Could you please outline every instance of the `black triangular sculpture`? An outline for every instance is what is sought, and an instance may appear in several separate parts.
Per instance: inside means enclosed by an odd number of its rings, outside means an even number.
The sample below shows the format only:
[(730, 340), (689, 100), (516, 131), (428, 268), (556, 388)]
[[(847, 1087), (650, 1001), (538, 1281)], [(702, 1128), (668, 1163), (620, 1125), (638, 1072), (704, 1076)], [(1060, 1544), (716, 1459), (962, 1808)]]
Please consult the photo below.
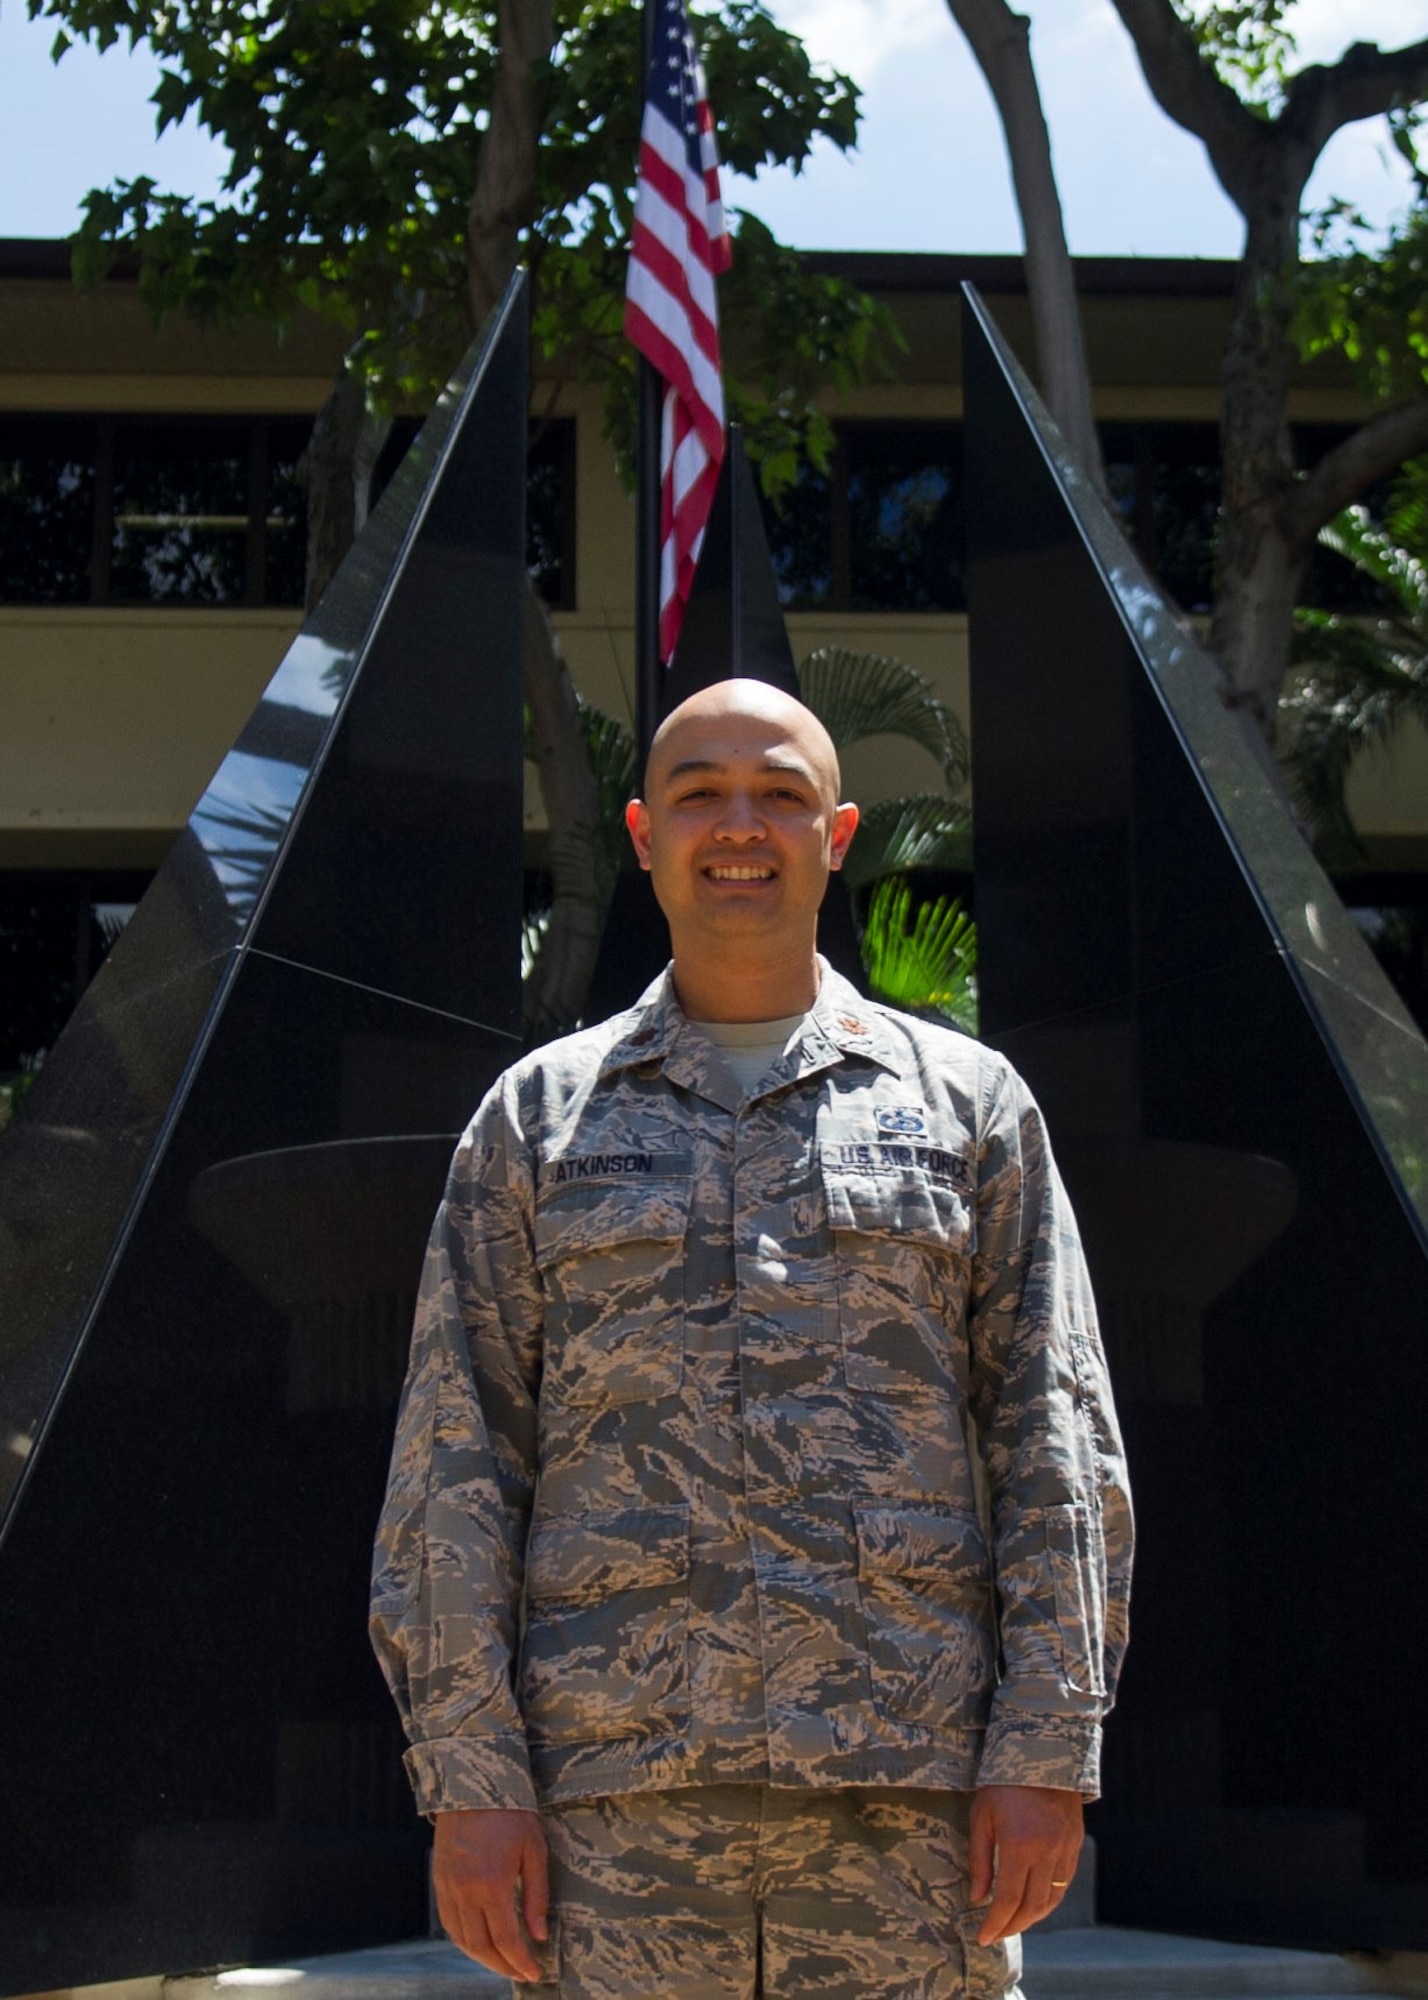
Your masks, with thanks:
[(1102, 1918), (1136, 1927), (1315, 1947), (1428, 1948), (1428, 1720), (1421, 1666), (1428, 1649), (1428, 1483), (1421, 1470), (1428, 1377), (1428, 1050), (1217, 696), (1212, 669), (1189, 626), (1169, 608), (1084, 480), (988, 315), (970, 293), (963, 322), (977, 903), (983, 1033), (1014, 1058), (1043, 1102), (1088, 1248), (1130, 1453), (1141, 1544), (1122, 1703), (1108, 1725), (1103, 1802), (1094, 1812)]
[(424, 1841), (400, 1766), (400, 1732), (365, 1637), (366, 1578), (422, 1248), (455, 1134), (492, 1076), (518, 1052), (527, 309), (520, 277), (462, 365), (322, 602), (304, 627), (0, 1145), (0, 1451), (4, 1459), (0, 1653), (0, 1993), (14, 1994), (336, 1949), (425, 1931)]
[(674, 658), (662, 678), (660, 717), (701, 688), (731, 677), (763, 678), (797, 698), (797, 676), (764, 527), (756, 484), (738, 425), (730, 425), (727, 449)]

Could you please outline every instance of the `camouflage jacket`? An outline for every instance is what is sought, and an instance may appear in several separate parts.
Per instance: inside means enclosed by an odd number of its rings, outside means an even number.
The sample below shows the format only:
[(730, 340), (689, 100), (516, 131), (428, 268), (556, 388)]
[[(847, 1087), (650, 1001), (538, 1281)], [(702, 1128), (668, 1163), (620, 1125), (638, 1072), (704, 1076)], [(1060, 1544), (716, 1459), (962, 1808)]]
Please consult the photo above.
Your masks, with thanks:
[(411, 1739), (407, 1765), (424, 1811), (504, 1805), (749, 1778), (780, 1785), (1041, 1783), (1095, 1791), (1100, 1729), (1125, 1639), (1131, 1522), (1120, 1447), (1080, 1244), (1034, 1102), (1006, 1060), (969, 1038), (871, 1004), (826, 967), (816, 1007), (794, 1046), (746, 1096), (680, 1010), (668, 974), (621, 1016), (542, 1048), (499, 1078), (460, 1143), (428, 1253), (374, 1574), (373, 1637)]

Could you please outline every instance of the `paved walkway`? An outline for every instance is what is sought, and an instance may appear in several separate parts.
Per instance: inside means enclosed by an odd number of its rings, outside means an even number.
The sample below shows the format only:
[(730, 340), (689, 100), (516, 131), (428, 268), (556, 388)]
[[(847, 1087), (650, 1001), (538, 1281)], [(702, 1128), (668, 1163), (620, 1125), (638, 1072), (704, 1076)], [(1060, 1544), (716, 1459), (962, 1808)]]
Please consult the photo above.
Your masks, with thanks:
[[(1367, 1961), (1325, 1954), (1267, 1949), (1099, 1927), (1054, 1931), (1026, 1940), (1025, 2000), (1210, 2000), (1256, 2000), (1267, 1994), (1282, 2000), (1345, 2000), (1370, 1994), (1428, 1994), (1428, 1963), (1399, 1961), (1391, 1977)], [(208, 1977), (163, 1982), (163, 2000), (266, 2000), (432, 2000), (509, 2000), (510, 1986), (482, 1971), (447, 1943), (422, 1941), (262, 1970), (232, 1971)]]

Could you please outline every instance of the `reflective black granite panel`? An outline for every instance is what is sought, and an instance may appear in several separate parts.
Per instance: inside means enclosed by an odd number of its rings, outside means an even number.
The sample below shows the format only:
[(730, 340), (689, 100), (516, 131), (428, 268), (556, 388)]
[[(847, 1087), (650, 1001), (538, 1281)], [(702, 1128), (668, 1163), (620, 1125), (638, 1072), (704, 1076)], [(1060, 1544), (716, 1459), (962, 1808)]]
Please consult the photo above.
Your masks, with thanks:
[(1043, 1103), (1088, 1246), (1132, 1462), (1141, 1537), (1130, 1661), (1107, 1741), (1104, 1803), (1096, 1810), (1103, 1917), (1128, 1924), (1328, 1947), (1428, 1945), (1428, 1844), (1423, 1840), (1428, 1724), (1419, 1686), (1428, 1615), (1418, 1583), (1428, 1519), (1419, 1440), (1428, 1411), (1428, 1270), (1423, 1223), (1428, 1053), (1218, 700), (1208, 664), (1146, 583), (1110, 520), (1062, 460), (1058, 439), (987, 323), (971, 314), (966, 346), (978, 915), (985, 1031), (1022, 1069)]
[(13, 1497), (63, 1379), (77, 1334), (87, 1318), (101, 1254), (121, 1236), (136, 1188), (141, 1185), (187, 1063), (218, 992), (226, 960), (206, 960), (126, 994), (122, 973), (107, 980), (104, 1003), (86, 1006), (65, 1032), (63, 1061), (52, 1063), (30, 1094), (25, 1113), (0, 1139), (0, 1343), (0, 1494)]
[[(1273, 955), (1252, 967), (1217, 968), (1066, 1022), (1036, 1023), (1000, 1039), (1049, 1108), (1062, 1166), (1085, 1233), (1134, 1476), (1141, 1548), (1133, 1643), (1121, 1705), (1107, 1732), (1104, 1803), (1097, 1812), (1103, 1914), (1113, 1920), (1339, 1949), (1358, 1942), (1416, 1948), (1428, 1925), (1421, 1790), (1428, 1735), (1420, 1694), (1428, 1612), (1416, 1583), (1428, 1537), (1428, 1494), (1417, 1441), (1428, 1418), (1428, 1349), (1414, 1305), (1421, 1276), (1401, 1208), (1375, 1183), (1358, 1114), (1337, 1080), (1337, 1057), (1298, 998), (1292, 965)], [(1141, 1137), (1087, 1136), (1079, 1096), (1109, 1081), (1124, 1049), (1135, 1048), (1144, 1084)]]
[[(512, 308), (467, 360), (323, 601), (300, 634), (63, 1037), (18, 1122), (0, 1144), (0, 1290), (6, 1330), (0, 1356), (0, 1510), (22, 1475), (49, 1397), (36, 1384), (58, 1385), (117, 1243), (115, 1230), (142, 1189), (149, 1156), (179, 1106), (186, 1069), (203, 1034), (203, 1008), (218, 1004), (260, 927), (264, 949), (514, 1034), (518, 1026), (520, 747), (519, 671), (522, 558), (524, 351)], [(75, 1206), (67, 1179), (36, 1177), (40, 1127), (82, 1134), (96, 1163), (81, 1246), (74, 1247)], [(478, 466), (509, 499), (504, 518), (490, 498), (473, 504)], [(462, 511), (472, 512), (470, 549), (456, 546)]]
[[(0, 1639), (0, 1993), (19, 1993), (390, 1939), (425, 1927), (424, 1837), (399, 1765), (399, 1733), (365, 1636), (366, 1578), (422, 1250), (456, 1132), (519, 1044), (520, 696), (526, 333), (522, 297), (510, 297), (423, 436), (420, 463), (398, 480), (280, 671), (0, 1147), (0, 1384), (10, 1475), (0, 1587), (9, 1610)], [(472, 549), (458, 545), (461, 510), (470, 510)]]
[[(502, 678), (521, 653), (524, 600), (511, 578), (524, 561), (510, 495), (523, 492), (525, 433), (512, 420), (525, 410), (524, 370), (513, 350), (497, 380), (489, 370), (483, 384), (484, 432), (423, 501), (419, 523), (365, 641), (363, 673), (347, 697), (323, 763), (323, 784), (303, 809), (301, 844), (288, 859), (254, 924), (254, 940), (264, 949), (469, 1018), (484, 1018), (490, 965), (512, 949), (510, 896), (491, 893), (512, 875), (511, 825), (520, 825), (523, 757), (519, 707), (513, 710)], [(371, 879), (414, 885), (439, 873), (444, 921), (433, 925), (423, 895), (373, 897)], [(433, 457), (422, 433), (394, 483), (413, 481)]]

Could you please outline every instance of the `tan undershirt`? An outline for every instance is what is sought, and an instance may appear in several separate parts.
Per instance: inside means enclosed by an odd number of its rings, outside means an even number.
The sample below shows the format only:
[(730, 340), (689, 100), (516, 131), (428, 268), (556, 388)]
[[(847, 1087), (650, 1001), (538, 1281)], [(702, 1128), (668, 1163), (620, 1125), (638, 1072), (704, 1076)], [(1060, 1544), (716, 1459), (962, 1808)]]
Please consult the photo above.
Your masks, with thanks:
[(737, 1084), (741, 1093), (746, 1095), (780, 1057), (785, 1054), (805, 1025), (809, 1015), (800, 1014), (768, 1021), (744, 1023), (691, 1021), (690, 1025), (706, 1036), (717, 1048), (721, 1064)]

